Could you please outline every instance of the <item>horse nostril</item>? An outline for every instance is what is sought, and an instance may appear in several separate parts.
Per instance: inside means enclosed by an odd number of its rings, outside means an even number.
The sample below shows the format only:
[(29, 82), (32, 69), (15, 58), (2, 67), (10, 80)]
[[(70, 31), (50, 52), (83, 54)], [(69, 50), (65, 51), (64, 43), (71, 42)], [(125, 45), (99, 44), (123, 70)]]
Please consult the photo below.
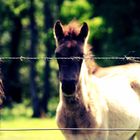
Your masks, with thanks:
[(62, 83), (62, 91), (66, 94), (73, 94), (75, 91), (76, 87), (75, 83), (76, 84), (75, 80), (68, 80), (70, 81), (66, 80), (63, 80)]
[(74, 80), (62, 80), (62, 85), (63, 83), (66, 84), (75, 84), (77, 82)]

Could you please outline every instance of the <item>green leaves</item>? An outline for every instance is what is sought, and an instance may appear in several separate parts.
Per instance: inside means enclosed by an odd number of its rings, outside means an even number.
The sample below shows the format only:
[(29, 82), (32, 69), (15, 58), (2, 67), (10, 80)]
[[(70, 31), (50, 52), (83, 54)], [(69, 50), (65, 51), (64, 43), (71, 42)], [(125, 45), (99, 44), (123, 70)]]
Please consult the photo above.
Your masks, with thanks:
[(22, 0), (2, 0), (3, 4), (4, 4), (8, 7), (10, 7), (8, 8), (12, 11), (10, 12), (14, 12), (12, 13), (18, 16), (20, 15), (23, 10), (27, 9), (29, 4), (28, 5), (28, 1)]
[(62, 21), (67, 22), (71, 21), (73, 19), (77, 19), (83, 22), (85, 20), (89, 18), (93, 15), (92, 10), (93, 12), (93, 8), (87, 0), (75, 0), (73, 1), (68, 0), (64, 1), (63, 5), (62, 5), (60, 13)]
[(90, 36), (89, 41), (92, 42), (92, 40), (94, 37), (99, 38), (101, 38), (104, 33), (107, 32), (106, 28), (103, 26), (105, 26), (105, 22), (103, 18), (101, 17), (95, 17), (95, 18), (87, 20), (88, 23), (90, 28)]

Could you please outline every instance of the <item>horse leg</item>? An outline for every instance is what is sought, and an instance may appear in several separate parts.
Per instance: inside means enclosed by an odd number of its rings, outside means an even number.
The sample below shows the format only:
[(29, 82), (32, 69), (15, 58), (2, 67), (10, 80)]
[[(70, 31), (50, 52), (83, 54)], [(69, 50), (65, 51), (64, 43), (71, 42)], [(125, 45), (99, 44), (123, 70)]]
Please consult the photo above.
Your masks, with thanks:
[[(140, 140), (140, 131), (137, 131), (136, 136), (137, 136), (137, 140)], [(140, 130), (140, 127), (139, 128)]]
[(136, 134), (137, 133), (133, 134), (133, 136), (128, 140), (135, 140)]

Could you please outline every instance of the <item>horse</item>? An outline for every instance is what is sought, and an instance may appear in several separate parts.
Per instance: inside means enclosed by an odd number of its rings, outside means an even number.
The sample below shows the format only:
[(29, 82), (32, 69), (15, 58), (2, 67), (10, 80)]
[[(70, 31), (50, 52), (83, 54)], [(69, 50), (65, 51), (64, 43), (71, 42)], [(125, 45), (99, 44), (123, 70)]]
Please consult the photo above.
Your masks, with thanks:
[(5, 98), (4, 94), (3, 85), (1, 77), (0, 80), (0, 105), (2, 105), (3, 101), (4, 96)]
[[(59, 92), (60, 100), (57, 108), (56, 115), (56, 119), (58, 127), (61, 128), (66, 140), (127, 140), (131, 140), (133, 139), (137, 129), (140, 127), (140, 93), (138, 87), (134, 87), (130, 84), (130, 80), (127, 76), (122, 73), (113, 74), (102, 78), (99, 78), (93, 74), (90, 63), (85, 59), (81, 59), (90, 53), (87, 43), (89, 33), (89, 29), (87, 23), (85, 22), (79, 28), (75, 23), (71, 23), (65, 26), (59, 21), (57, 21), (54, 26), (54, 35), (56, 42), (56, 46), (55, 53), (59, 69), (59, 77), (60, 85)], [(112, 129), (115, 128), (119, 128), (136, 129), (132, 131), (101, 131), (101, 129), (106, 128)], [(76, 128), (74, 129), (66, 129), (68, 128)], [(82, 129), (75, 129), (77, 128), (84, 128)]]
[(4, 94), (3, 87), (2, 80), (0, 80), (0, 105), (1, 105), (3, 101), (1, 100), (4, 98)]

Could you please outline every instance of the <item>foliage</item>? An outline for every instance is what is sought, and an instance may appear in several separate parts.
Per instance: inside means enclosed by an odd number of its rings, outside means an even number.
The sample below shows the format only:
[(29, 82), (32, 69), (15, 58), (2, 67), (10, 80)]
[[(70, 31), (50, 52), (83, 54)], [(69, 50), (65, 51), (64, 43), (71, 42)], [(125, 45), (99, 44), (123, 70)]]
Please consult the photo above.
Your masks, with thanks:
[[(139, 24), (140, 22), (138, 13), (139, 9), (137, 5), (140, 3), (137, 1), (134, 2), (133, 0), (125, 1), (126, 0), (120, 1), (122, 0), (116, 1), (112, 1), (108, 0), (104, 1), (95, 1), (91, 3), (93, 3), (96, 11), (95, 15), (98, 16), (102, 17), (105, 21), (105, 25), (104, 27), (109, 30), (102, 39), (98, 40), (100, 41), (100, 48), (98, 52), (99, 55), (108, 56), (140, 56), (140, 46), (139, 48), (140, 43), (140, 39), (138, 39), (140, 28)], [(119, 64), (128, 63), (127, 61), (115, 61), (109, 65), (115, 64)]]
[(105, 25), (104, 20), (102, 17), (95, 17), (95, 18), (88, 20), (87, 21), (90, 28), (90, 33), (89, 42), (93, 42), (92, 41), (94, 37), (99, 38), (99, 39), (103, 37), (104, 33), (108, 31), (107, 30), (104, 26)]
[[(33, 113), (29, 99), (27, 100), (28, 99), (24, 100), (24, 102), (19, 104), (15, 103), (13, 105), (11, 108), (7, 107), (4, 108), (0, 110), (0, 115), (1, 113), (0, 120), (1, 121), (10, 121), (15, 120), (15, 122), (18, 118), (23, 119), (30, 119)], [(48, 105), (49, 107), (49, 112), (47, 116), (47, 118), (51, 118), (54, 117), (56, 111), (56, 107), (58, 103), (58, 99), (53, 97), (54, 98), (51, 98)], [(44, 117), (46, 116), (41, 116)]]
[(77, 20), (84, 21), (86, 19), (87, 19), (91, 18), (93, 10), (93, 6), (92, 8), (91, 5), (85, 0), (75, 0), (73, 1), (67, 0), (65, 1), (64, 1), (63, 5), (62, 5), (60, 13), (61, 17), (61, 20), (66, 23), (67, 23), (74, 19), (79, 19)]

